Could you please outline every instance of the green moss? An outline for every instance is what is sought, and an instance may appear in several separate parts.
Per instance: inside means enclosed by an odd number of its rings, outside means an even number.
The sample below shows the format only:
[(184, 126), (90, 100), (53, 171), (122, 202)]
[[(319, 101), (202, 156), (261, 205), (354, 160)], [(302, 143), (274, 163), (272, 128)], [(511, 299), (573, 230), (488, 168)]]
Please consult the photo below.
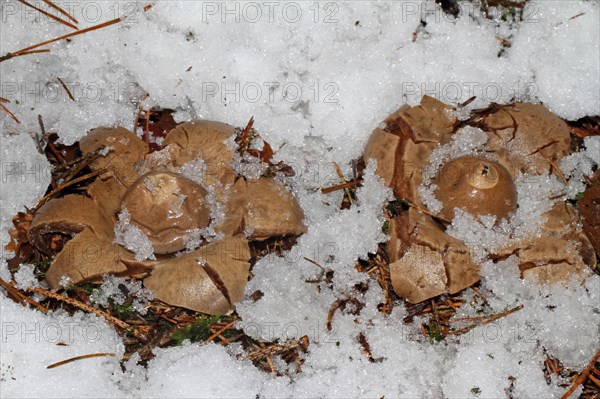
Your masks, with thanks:
[(389, 232), (389, 222), (387, 221), (385, 221), (382, 227), (382, 229), (383, 233), (388, 234)]
[(436, 343), (442, 341), (444, 338), (444, 336), (441, 329), (439, 324), (434, 320), (424, 326), (427, 332), (427, 337), (430, 343)]
[(125, 316), (133, 312), (133, 308), (131, 304), (129, 305), (120, 305), (116, 304), (112, 306), (114, 307), (113, 308), (119, 315), (124, 316)]
[(200, 342), (207, 339), (213, 335), (209, 327), (219, 321), (220, 321), (221, 316), (216, 315), (212, 316), (201, 315), (194, 324), (177, 331), (173, 334), (172, 338), (179, 347), (187, 340), (191, 342)]

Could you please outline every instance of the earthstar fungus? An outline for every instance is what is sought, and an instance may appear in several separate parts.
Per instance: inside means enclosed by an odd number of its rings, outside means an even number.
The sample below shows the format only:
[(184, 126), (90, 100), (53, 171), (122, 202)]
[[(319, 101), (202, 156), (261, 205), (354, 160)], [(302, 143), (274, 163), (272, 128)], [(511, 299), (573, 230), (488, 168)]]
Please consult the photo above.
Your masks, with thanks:
[[(230, 143), (239, 131), (224, 123), (209, 121), (194, 121), (179, 125), (167, 134), (159, 151), (150, 152), (147, 144), (130, 131), (120, 127), (94, 129), (79, 142), (83, 155), (100, 154), (90, 165), (93, 171), (108, 170), (112, 173), (96, 179), (88, 188), (85, 195), (72, 194), (49, 200), (37, 210), (28, 232), (29, 241), (42, 252), (55, 258), (45, 276), (52, 290), (85, 281), (98, 282), (106, 275), (145, 275), (144, 284), (154, 291), (156, 298), (169, 304), (211, 314), (224, 314), (232, 311), (236, 303), (242, 299), (250, 267), (249, 241), (279, 236), (300, 235), (306, 231), (303, 212), (292, 194), (282, 185), (267, 177), (247, 181), (235, 173), (232, 165), (235, 149)], [(141, 258), (134, 247), (147, 244), (151, 252)], [(131, 251), (116, 243), (116, 233), (124, 237)]]
[[(453, 220), (456, 207), (470, 213), (474, 218), (495, 217), (496, 224), (513, 216), (518, 208), (515, 180), (519, 174), (534, 175), (549, 175), (552, 171), (551, 159), (557, 163), (571, 152), (569, 128), (566, 123), (539, 104), (519, 103), (501, 106), (495, 105), (483, 110), (474, 110), (468, 120), (458, 121), (453, 108), (426, 95), (416, 107), (404, 106), (385, 119), (385, 127), (373, 130), (364, 152), (364, 159), (377, 161), (377, 173), (386, 185), (392, 188), (396, 197), (411, 205), (408, 209), (393, 215), (389, 221), (389, 235), (388, 250), (392, 285), (397, 294), (413, 304), (441, 294), (453, 294), (476, 283), (480, 277), (480, 264), (476, 262), (468, 245), (446, 233), (445, 222)], [(511, 241), (509, 245), (492, 251), (489, 255), (492, 260), (503, 259), (513, 255), (519, 255), (522, 277), (533, 276), (543, 283), (564, 282), (574, 276), (584, 277), (596, 263), (596, 256), (590, 242), (579, 226), (577, 213), (564, 202), (557, 202), (551, 210), (543, 215), (546, 220), (539, 235)], [(434, 176), (428, 176), (434, 152), (441, 147), (449, 146), (462, 128), (479, 129), (487, 136), (483, 151), (442, 160)], [(419, 189), (427, 180), (436, 188), (434, 193), (441, 207), (436, 217), (420, 211), (427, 208)]]

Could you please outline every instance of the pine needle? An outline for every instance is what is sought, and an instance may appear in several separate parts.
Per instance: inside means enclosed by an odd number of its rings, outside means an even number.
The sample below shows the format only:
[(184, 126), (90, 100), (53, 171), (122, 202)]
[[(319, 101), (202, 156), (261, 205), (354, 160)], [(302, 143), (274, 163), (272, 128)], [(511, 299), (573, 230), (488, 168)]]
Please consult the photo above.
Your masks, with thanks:
[(127, 331), (131, 331), (131, 327), (128, 324), (101, 310), (71, 298), (65, 297), (59, 294), (46, 290), (39, 288), (30, 288), (29, 291), (41, 294), (68, 304), (76, 307), (80, 309), (88, 312), (93, 313), (104, 318), (108, 321), (121, 328)]
[(78, 28), (74, 25), (70, 23), (39, 8), (24, 0), (17, 0), (21, 3), (27, 6), (56, 21), (70, 28), (77, 30)]
[(205, 343), (209, 343), (210, 342), (214, 339), (219, 336), (224, 332), (229, 329), (232, 325), (236, 323), (239, 319), (236, 319), (234, 320), (223, 327), (221, 328), (211, 336), (205, 340)]
[(43, 0), (44, 4), (45, 3), (56, 10), (60, 13), (65, 16), (73, 22), (73, 23), (78, 24), (79, 22), (72, 16), (57, 5), (52, 2), (53, 1), (47, 0)]
[[(31, 54), (33, 52), (30, 51), (49, 44), (79, 35), (113, 25), (122, 21), (124, 19), (120, 17), (83, 29), (79, 30), (62, 36), (39, 43), (5, 55), (0, 58), (0, 62), (16, 57), (16, 56), (25, 55), (25, 53)], [(147, 11), (151, 9), (153, 5), (146, 5), (143, 9), (143, 11)]]
[(506, 316), (515, 312), (525, 307), (522, 304), (516, 307), (492, 316), (484, 316), (480, 318), (471, 318), (455, 319), (450, 321), (457, 322), (462, 322), (470, 320), (479, 320), (475, 324), (456, 330), (448, 332), (448, 335), (458, 335), (469, 331), (476, 327), (487, 324)]
[(54, 38), (22, 49), (10, 54), (16, 55), (20, 54), (24, 52), (38, 48), (43, 46), (49, 44), (89, 32), (113, 25), (122, 21), (122, 18), (118, 18), (108, 21), (74, 32)]
[(137, 134), (137, 130), (138, 128), (139, 122), (145, 101), (149, 98), (149, 94), (147, 92), (142, 99), (139, 106), (134, 123), (133, 131), (136, 135)]
[(544, 159), (548, 160), (547, 161), (559, 176), (565, 186), (568, 186), (568, 181), (560, 168), (553, 159), (547, 156), (546, 156), (542, 153), (540, 153)]
[(66, 85), (63, 80), (59, 77), (57, 77), (57, 79), (60, 83), (68, 95), (71, 100), (74, 101), (75, 101), (75, 99), (71, 92)]
[(7, 293), (11, 296), (18, 302), (24, 306), (26, 302), (37, 308), (46, 314), (49, 310), (31, 298), (27, 296), (14, 287), (15, 282), (7, 282), (0, 278), (0, 286), (6, 289)]
[[(342, 185), (346, 185), (348, 183), (345, 178), (344, 174), (339, 166), (335, 161), (334, 163), (334, 167)], [(351, 205), (353, 203), (352, 199), (351, 194), (348, 187), (344, 187), (346, 188), (343, 188), (347, 197), (350, 202)]]
[(321, 188), (321, 193), (326, 194), (337, 191), (342, 189), (346, 189), (357, 185), (360, 183), (356, 181), (345, 183), (344, 183), (332, 186), (331, 187)]
[(47, 369), (51, 369), (57, 367), (76, 361), (84, 359), (99, 357), (113, 357), (117, 356), (113, 353), (94, 353), (96, 354), (91, 354), (78, 356), (58, 362), (47, 366)]
[(435, 214), (425, 208), (419, 206), (406, 199), (401, 200), (409, 206), (414, 208), (418, 211), (434, 218), (448, 224), (452, 223), (451, 221)]
[(594, 366), (596, 362), (600, 357), (600, 350), (594, 356), (582, 374), (574, 381), (572, 385), (566, 393), (561, 396), (561, 399), (566, 399), (586, 380)]
[(16, 116), (5, 106), (1, 103), (0, 104), (0, 108), (5, 112), (18, 124), (20, 124), (20, 122)]
[(72, 180), (65, 183), (44, 196), (39, 200), (35, 210), (39, 209), (47, 200), (53, 197), (68, 187), (81, 182), (100, 175), (107, 172), (105, 169), (103, 169), (88, 174)]

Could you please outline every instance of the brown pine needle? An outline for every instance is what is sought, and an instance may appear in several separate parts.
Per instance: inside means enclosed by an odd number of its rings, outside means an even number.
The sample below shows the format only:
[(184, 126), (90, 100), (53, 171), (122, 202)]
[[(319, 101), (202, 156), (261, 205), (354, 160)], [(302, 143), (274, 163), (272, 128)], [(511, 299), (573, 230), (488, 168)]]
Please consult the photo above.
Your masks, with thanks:
[(249, 135), (253, 127), (254, 121), (254, 119), (252, 115), (251, 118), (242, 132), (240, 136), (239, 142), (243, 144), (245, 147), (243, 148), (245, 148), (249, 145), (248, 140)]
[(568, 186), (568, 182), (563, 172), (552, 158), (546, 156), (542, 153), (540, 153), (544, 159), (546, 159), (554, 170), (559, 176), (563, 182), (565, 186)]
[(552, 373), (558, 375), (559, 373), (559, 372), (555, 365), (553, 360), (548, 357), (546, 359), (546, 364)]
[(22, 294), (17, 290), (10, 284), (0, 278), (0, 286), (4, 288), (7, 292), (9, 296), (13, 298), (22, 305), (25, 305), (25, 302), (23, 298), (22, 299)]
[(36, 44), (17, 51), (11, 54), (18, 54), (41, 47), (45, 45), (53, 43), (62, 40), (75, 36), (106, 27), (113, 25), (122, 21), (122, 18), (118, 18), (108, 21), (68, 34)]
[(73, 299), (50, 291), (39, 288), (30, 288), (29, 291), (41, 294), (46, 296), (60, 301), (76, 307), (80, 309), (88, 312), (93, 313), (104, 318), (108, 321), (121, 328), (127, 331), (131, 331), (131, 327), (128, 324), (101, 310), (94, 307)]
[(587, 378), (590, 374), (590, 373), (596, 362), (600, 357), (600, 350), (594, 356), (582, 374), (574, 381), (572, 385), (569, 389), (560, 399), (565, 399), (569, 397)]
[(39, 8), (31, 4), (24, 0), (17, 0), (21, 3), (32, 8), (33, 9), (50, 18), (64, 25), (76, 30), (78, 29), (76, 26), (70, 23)]
[(599, 388), (600, 388), (600, 380), (599, 380), (596, 378), (591, 374), (587, 377)]
[[(342, 185), (346, 185), (348, 183), (347, 182), (344, 175), (339, 166), (336, 162), (334, 162), (334, 166)], [(345, 193), (349, 201), (351, 205), (353, 203), (348, 186), (344, 188)]]
[(145, 132), (146, 142), (149, 146), (150, 142), (150, 134), (149, 127), (151, 115), (152, 111), (150, 109), (146, 111), (145, 116)]
[(355, 182), (351, 182), (340, 184), (333, 186), (325, 188), (321, 188), (321, 193), (326, 194), (343, 189), (345, 189), (358, 185), (358, 181), (353, 181)]
[(51, 369), (57, 367), (76, 361), (84, 359), (99, 357), (113, 357), (117, 356), (113, 353), (96, 353), (94, 354), (90, 354), (86, 355), (78, 356), (58, 362), (47, 366), (47, 369)]
[(144, 102), (149, 98), (149, 94), (147, 92), (142, 99), (139, 106), (134, 123), (133, 131), (137, 136), (137, 131), (139, 123), (139, 119), (140, 119), (143, 108)]
[(52, 2), (53, 1), (47, 0), (43, 0), (43, 2), (50, 6), (69, 19), (74, 23), (77, 24), (79, 23), (76, 19), (57, 5)]
[(324, 270), (323, 266), (322, 266), (317, 262), (307, 257), (303, 257), (303, 259), (316, 266), (323, 270)]
[(2, 97), (0, 97), (0, 102), (3, 103), (10, 103), (10, 100), (6, 99)]
[(76, 100), (64, 82), (60, 77), (57, 77), (58, 81), (59, 81), (66, 92), (71, 100), (74, 101)]
[(569, 18), (569, 20), (572, 20), (577, 18), (586, 14), (585, 12), (580, 12), (582, 13), (579, 13)]
[[(115, 19), (104, 22), (87, 28), (75, 31), (65, 35), (36, 44), (8, 54), (0, 57), (0, 62), (4, 61), (17, 56), (27, 53), (31, 54), (31, 50), (65, 39), (99, 29), (113, 25), (122, 21), (124, 18), (115, 18)], [(153, 5), (146, 5), (143, 9), (143, 11), (147, 11), (151, 9)]]
[(47, 200), (53, 197), (59, 193), (66, 188), (73, 185), (89, 179), (100, 175), (107, 172), (105, 169), (103, 169), (88, 174), (72, 180), (65, 183), (60, 186), (44, 196), (39, 200), (35, 210), (39, 209)]
[(18, 124), (20, 124), (20, 122), (16, 116), (5, 106), (1, 103), (0, 104), (0, 108), (6, 112), (9, 116), (10, 117)]
[(410, 200), (406, 199), (401, 200), (406, 203), (409, 206), (414, 208), (418, 211), (425, 214), (430, 216), (445, 223), (449, 224), (452, 222), (451, 221), (435, 214), (428, 210), (413, 203)]
[(14, 298), (18, 302), (24, 306), (26, 302), (37, 308), (46, 314), (48, 311), (48, 309), (31, 298), (27, 296), (20, 291), (15, 288), (15, 283), (11, 281), (10, 283), (5, 281), (0, 278), (0, 285), (7, 290), (8, 294)]
[(229, 329), (232, 325), (236, 323), (239, 319), (238, 319), (233, 320), (233, 321), (221, 328), (211, 336), (205, 340), (205, 343), (209, 343), (210, 342), (218, 336), (219, 336), (224, 332)]
[(35, 50), (25, 51), (18, 54), (17, 54), (10, 53), (0, 57), (0, 62), (13, 58), (14, 58), (27, 55), (39, 53), (48, 53), (51, 51), (48, 49), (38, 49), (40, 50)]
[[(523, 308), (525, 305), (520, 305), (516, 307), (492, 316), (485, 316), (481, 318), (473, 318), (479, 321), (474, 324), (457, 330), (448, 332), (448, 335), (458, 335), (466, 332), (476, 327), (487, 324), (506, 316), (515, 312)], [(463, 319), (456, 319), (451, 321), (467, 321), (468, 317)]]

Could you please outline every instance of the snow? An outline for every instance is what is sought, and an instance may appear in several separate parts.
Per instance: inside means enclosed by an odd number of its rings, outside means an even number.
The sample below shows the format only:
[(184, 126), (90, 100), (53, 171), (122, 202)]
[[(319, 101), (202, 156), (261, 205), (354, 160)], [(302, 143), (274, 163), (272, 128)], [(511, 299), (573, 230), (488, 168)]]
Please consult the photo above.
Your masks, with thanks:
[[(66, 312), (57, 311), (50, 315), (45, 315), (38, 310), (25, 308), (2, 295), (0, 297), (1, 331), (0, 364), (2, 376), (1, 392), (3, 397), (39, 397), (58, 398), (67, 396), (86, 397), (97, 397), (101, 391), (103, 397), (121, 397), (122, 393), (114, 384), (109, 383), (114, 374), (119, 372), (119, 357), (123, 355), (124, 349), (121, 338), (104, 320), (94, 315), (78, 313), (70, 317)], [(113, 353), (116, 357), (101, 357), (79, 361), (48, 370), (47, 366), (73, 357), (93, 353)]]
[[(133, 357), (122, 372), (118, 362), (124, 352), (122, 341), (105, 322), (95, 316), (55, 311), (48, 315), (20, 305), (0, 294), (2, 324), (0, 393), (2, 397), (122, 397), (361, 397), (507, 397), (510, 389), (514, 398), (558, 397), (564, 392), (555, 376), (548, 386), (541, 371), (546, 351), (569, 367), (582, 369), (600, 346), (600, 278), (594, 274), (582, 285), (573, 283), (565, 287), (538, 286), (519, 278), (515, 258), (484, 266), (481, 290), (489, 302), (490, 315), (523, 303), (524, 308), (455, 340), (434, 344), (420, 338), (419, 320), (403, 325), (406, 309), (399, 303), (388, 317), (376, 310), (383, 294), (376, 283), (354, 269), (355, 262), (384, 241), (382, 205), (391, 195), (369, 167), (352, 209), (340, 211), (341, 191), (321, 195), (319, 188), (340, 183), (333, 162), (338, 164), (348, 179), (352, 176), (350, 161), (361, 154), (371, 130), (402, 104), (417, 104), (424, 93), (453, 104), (478, 96), (466, 109), (518, 99), (542, 102), (561, 117), (572, 120), (600, 113), (600, 26), (600, 3), (593, 1), (529, 1), (522, 22), (487, 21), (471, 3), (464, 3), (458, 19), (445, 15), (433, 1), (281, 3), (269, 9), (267, 3), (158, 1), (148, 13), (138, 10), (123, 23), (48, 46), (52, 53), (33, 54), (2, 62), (0, 96), (13, 101), (5, 105), (20, 118), (21, 124), (0, 115), (2, 176), (0, 195), (0, 242), (4, 248), (14, 213), (35, 205), (50, 183), (50, 166), (27, 133), (39, 131), (37, 114), (42, 115), (46, 130), (59, 132), (63, 143), (73, 143), (95, 126), (119, 124), (132, 129), (140, 99), (149, 94), (144, 106), (173, 107), (176, 121), (205, 118), (244, 127), (252, 115), (257, 129), (276, 152), (273, 162), (283, 161), (294, 168), (296, 176), (283, 178), (293, 190), (305, 212), (308, 231), (284, 257), (269, 256), (256, 263), (246, 294), (261, 290), (265, 295), (255, 303), (248, 298), (237, 306), (247, 334), (268, 340), (309, 336), (311, 342), (302, 373), (277, 378), (254, 368), (239, 348), (192, 344), (156, 351), (146, 370)], [(14, 1), (2, 1), (1, 54), (67, 33), (66, 28)], [(559, 182), (546, 176), (534, 181), (524, 178), (518, 188), (523, 214), (515, 215), (514, 234), (534, 228)], [(110, 2), (63, 3), (71, 6), (83, 27), (132, 13), (140, 3)], [(576, 194), (581, 175), (600, 161), (600, 143), (597, 138), (585, 138), (585, 150), (561, 163)], [(358, 298), (364, 306), (359, 316), (338, 310), (330, 332), (325, 327), (327, 313), (335, 300), (350, 295), (358, 282), (369, 282), (370, 289)], [(48, 370), (48, 365), (74, 356), (102, 352), (113, 353), (117, 356), (87, 359)], [(321, 270), (304, 257), (335, 271), (332, 289), (317, 280)], [(182, 172), (198, 182), (204, 172), (201, 162), (185, 166)], [(363, 353), (357, 338), (363, 332), (378, 362), (371, 363)], [(471, 151), (478, 146), (477, 131), (467, 131), (462, 149)], [(464, 216), (455, 220), (462, 232), (478, 231)], [(479, 316), (467, 300), (457, 317)], [(26, 267), (19, 273), (20, 285), (34, 284)], [(57, 77), (65, 82), (77, 101), (68, 98)], [(190, 238), (190, 250), (200, 243), (198, 234)], [(255, 6), (261, 7), (260, 20), (253, 20)], [(458, 119), (466, 118), (465, 108), (457, 110)], [(0, 263), (0, 277), (7, 278), (6, 268)], [(502, 47), (499, 38), (509, 41), (512, 47)], [(107, 280), (105, 289), (116, 284)], [(474, 297), (468, 289), (463, 297)]]
[(127, 209), (123, 209), (118, 216), (118, 221), (114, 228), (115, 237), (114, 242), (121, 245), (128, 250), (134, 253), (136, 261), (140, 262), (148, 259), (155, 260), (154, 249), (153, 244), (145, 233), (138, 227), (132, 224), (131, 223), (131, 215)]
[(40, 283), (37, 278), (34, 271), (35, 267), (32, 265), (22, 264), (19, 269), (14, 275), (14, 280), (17, 284), (16, 285), (17, 289), (26, 290), (30, 288), (41, 287)]
[(127, 280), (111, 275), (105, 276), (101, 285), (93, 290), (90, 296), (90, 302), (106, 307), (112, 300), (112, 304), (123, 305), (129, 297), (133, 298), (131, 303), (132, 309), (145, 316), (146, 312), (145, 305), (151, 302), (154, 298), (153, 292), (143, 287), (141, 281)]
[(567, 194), (569, 198), (573, 198), (584, 191), (585, 187), (583, 182), (584, 176), (590, 177), (593, 176), (593, 170), (600, 165), (600, 137), (586, 137), (584, 140), (584, 150), (570, 155), (562, 159), (560, 165), (561, 170), (568, 180)]

